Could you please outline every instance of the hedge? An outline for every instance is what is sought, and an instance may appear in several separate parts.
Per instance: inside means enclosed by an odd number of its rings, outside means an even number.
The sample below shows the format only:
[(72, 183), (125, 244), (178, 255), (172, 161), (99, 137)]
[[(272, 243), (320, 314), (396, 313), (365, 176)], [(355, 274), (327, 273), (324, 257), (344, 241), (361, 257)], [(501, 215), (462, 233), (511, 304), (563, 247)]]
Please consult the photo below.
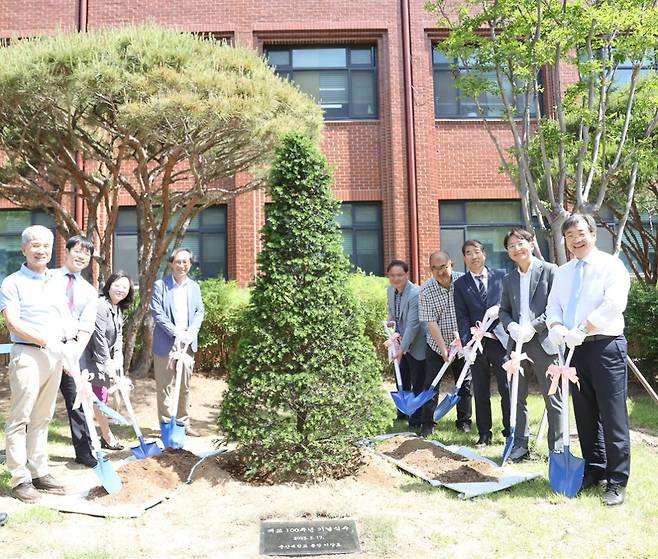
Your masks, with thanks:
[(635, 360), (645, 376), (654, 387), (658, 389), (658, 292), (656, 286), (635, 280), (631, 286), (628, 303), (625, 315), (626, 328), (625, 332), (628, 340), (628, 353)]

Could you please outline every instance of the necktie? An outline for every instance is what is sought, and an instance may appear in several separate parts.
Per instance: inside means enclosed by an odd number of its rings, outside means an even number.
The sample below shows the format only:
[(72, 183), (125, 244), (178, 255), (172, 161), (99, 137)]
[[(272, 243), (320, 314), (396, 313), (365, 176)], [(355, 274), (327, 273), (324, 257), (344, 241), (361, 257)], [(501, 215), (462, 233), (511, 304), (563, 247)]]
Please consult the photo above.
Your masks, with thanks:
[(582, 290), (585, 264), (585, 260), (579, 260), (576, 265), (570, 299), (564, 316), (564, 323), (566, 327), (571, 328), (575, 327), (575, 316), (578, 303)]
[(72, 311), (74, 307), (74, 291), (75, 275), (72, 273), (67, 273), (66, 276), (68, 279), (68, 281), (66, 289), (66, 293), (68, 305), (69, 310)]
[(482, 300), (482, 302), (486, 304), (487, 294), (483, 279), (484, 275), (483, 274), (479, 274), (474, 276), (477, 281), (477, 286), (480, 297)]

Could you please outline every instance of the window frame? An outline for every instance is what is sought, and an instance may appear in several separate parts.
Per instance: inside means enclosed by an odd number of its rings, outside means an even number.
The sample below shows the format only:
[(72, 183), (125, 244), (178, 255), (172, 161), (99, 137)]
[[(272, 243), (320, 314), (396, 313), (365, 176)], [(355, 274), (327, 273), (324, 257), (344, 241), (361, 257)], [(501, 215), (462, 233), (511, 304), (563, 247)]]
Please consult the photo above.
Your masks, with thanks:
[[(15, 207), (13, 208), (1, 208), (0, 212), (29, 212), (30, 216), (30, 226), (39, 224), (36, 218), (39, 213), (49, 217), (53, 220), (53, 226), (48, 228), (53, 234), (54, 239), (53, 243), (51, 260), (48, 265), (49, 268), (54, 269), (60, 267), (57, 251), (57, 246), (59, 238), (55, 218), (44, 209), (35, 209)], [(21, 232), (12, 233), (0, 232), (0, 244), (3, 239), (14, 239), (20, 236)], [(8, 273), (12, 273), (17, 270), (13, 270)]]
[[(318, 72), (347, 71), (347, 110), (345, 115), (335, 115), (327, 116), (324, 108), (323, 111), (324, 121), (371, 120), (379, 120), (379, 95), (377, 45), (368, 43), (363, 45), (351, 43), (352, 44), (314, 44), (296, 45), (282, 44), (264, 45), (263, 54), (268, 64), (273, 67), (276, 74), (287, 79), (292, 83), (296, 83), (292, 77), (295, 71), (311, 71)], [(293, 50), (338, 49), (346, 49), (346, 65), (342, 67), (333, 67), (311, 66), (299, 68), (295, 68), (293, 64)], [(374, 111), (372, 115), (360, 113), (356, 114), (353, 109), (353, 81), (352, 72), (371, 72), (373, 77), (373, 95)], [(370, 48), (372, 64), (364, 64), (352, 63), (352, 50), (362, 50)], [(289, 52), (289, 63), (285, 65), (277, 65), (269, 61), (269, 52)], [(318, 99), (317, 104), (322, 108)]]
[[(199, 223), (197, 228), (188, 228), (185, 234), (192, 233), (200, 235), (207, 234), (224, 234), (224, 247), (225, 263), (223, 276), (216, 276), (229, 281), (229, 274), (228, 269), (229, 265), (228, 250), (228, 209), (226, 204), (216, 204), (203, 209), (198, 215)], [(205, 227), (203, 224), (203, 219), (202, 215), (205, 210), (210, 208), (219, 208), (223, 210), (224, 214), (224, 227)], [(134, 227), (120, 226), (118, 220), (113, 233), (112, 254), (112, 258), (113, 266), (116, 262), (116, 244), (115, 239), (119, 236), (137, 236), (139, 224)], [(200, 237), (198, 252), (195, 252), (193, 268), (196, 272), (199, 279), (217, 279), (214, 277), (208, 278), (201, 276), (201, 264), (203, 261), (203, 245)], [(118, 212), (126, 212), (131, 211), (136, 212), (135, 206), (121, 206)], [(136, 283), (138, 278), (133, 278)]]
[[(457, 72), (468, 72), (459, 59), (453, 57), (453, 62), (435, 62), (435, 56), (437, 52), (441, 52), (439, 47), (440, 41), (431, 43), (431, 53), (433, 92), (434, 116), (435, 120), (476, 120), (481, 118), (476, 106), (476, 112), (462, 113), (460, 107), (462, 102), (461, 93), (455, 82), (455, 70), (452, 66), (456, 66)], [(452, 89), (456, 92), (457, 114), (451, 115), (439, 113), (438, 101), (437, 72), (443, 72), (451, 76)], [(531, 105), (529, 114), (529, 118), (534, 120), (540, 117), (543, 105), (543, 94), (541, 90), (539, 93), (539, 100), (540, 114), (535, 114), (535, 106), (534, 101)], [(517, 98), (517, 108), (514, 118), (517, 119), (523, 118), (524, 112), (522, 96)], [(505, 119), (504, 113), (499, 115), (485, 115), (488, 120), (501, 120)], [(538, 76), (538, 80), (541, 85), (542, 82), (542, 71)]]
[[(382, 203), (379, 201), (345, 201), (341, 203), (341, 214), (345, 206), (351, 206), (351, 226), (345, 226), (339, 223), (341, 234), (346, 230), (354, 232), (363, 231), (373, 231), (377, 232), (377, 238), (378, 264), (376, 270), (364, 271), (379, 276), (384, 276), (383, 233)], [(355, 217), (356, 207), (372, 206), (376, 208), (377, 214), (377, 221), (369, 223), (363, 222), (355, 222)], [(353, 270), (357, 269), (356, 259), (357, 251), (357, 235), (352, 235), (352, 259), (346, 254), (350, 261), (350, 264)]]

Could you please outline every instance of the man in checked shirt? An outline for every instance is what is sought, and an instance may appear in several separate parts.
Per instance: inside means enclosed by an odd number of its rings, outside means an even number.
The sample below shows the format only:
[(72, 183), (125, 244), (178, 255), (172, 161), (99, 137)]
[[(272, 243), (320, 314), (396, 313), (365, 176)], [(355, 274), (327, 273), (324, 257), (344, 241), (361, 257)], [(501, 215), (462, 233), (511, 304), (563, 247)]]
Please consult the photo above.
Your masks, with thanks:
[[(432, 277), (421, 285), (419, 300), (419, 320), (427, 324), (425, 375), (424, 388), (428, 388), (442, 365), (448, 360), (449, 346), (455, 337), (457, 323), (454, 302), (454, 281), (464, 274), (453, 270), (451, 258), (446, 251), (437, 251), (432, 254), (429, 261)], [(463, 383), (459, 392), (460, 400), (457, 406), (456, 428), (468, 433), (471, 428), (472, 405), (471, 401), (470, 378)], [(434, 427), (433, 414), (438, 402), (438, 390), (436, 396), (422, 407), (422, 435), (427, 436), (432, 433)], [(463, 358), (457, 357), (450, 366), (455, 383), (463, 366)]]

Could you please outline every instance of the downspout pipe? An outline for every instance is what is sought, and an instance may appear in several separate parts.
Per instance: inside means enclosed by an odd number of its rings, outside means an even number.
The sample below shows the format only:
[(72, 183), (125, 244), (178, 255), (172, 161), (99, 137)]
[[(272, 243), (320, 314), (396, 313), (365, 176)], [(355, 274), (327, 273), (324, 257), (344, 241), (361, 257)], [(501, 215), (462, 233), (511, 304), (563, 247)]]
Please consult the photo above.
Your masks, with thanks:
[(418, 283), (420, 279), (419, 260), (418, 221), (417, 188), (415, 132), (415, 125), (413, 101), (411, 57), (411, 42), (409, 8), (409, 0), (401, 0), (400, 7), (401, 12), (403, 64), (405, 135), (406, 151), (406, 174), (408, 190), (409, 223), (410, 245), (410, 268), (412, 281)]
[[(83, 198), (78, 191), (78, 187), (76, 187), (74, 195), (74, 219), (81, 231), (83, 231), (84, 223), (84, 209)], [(88, 0), (79, 0), (78, 11), (78, 32), (83, 33), (87, 33), (88, 23)], [(80, 169), (84, 166), (84, 161), (81, 152), (76, 152), (76, 163)]]

